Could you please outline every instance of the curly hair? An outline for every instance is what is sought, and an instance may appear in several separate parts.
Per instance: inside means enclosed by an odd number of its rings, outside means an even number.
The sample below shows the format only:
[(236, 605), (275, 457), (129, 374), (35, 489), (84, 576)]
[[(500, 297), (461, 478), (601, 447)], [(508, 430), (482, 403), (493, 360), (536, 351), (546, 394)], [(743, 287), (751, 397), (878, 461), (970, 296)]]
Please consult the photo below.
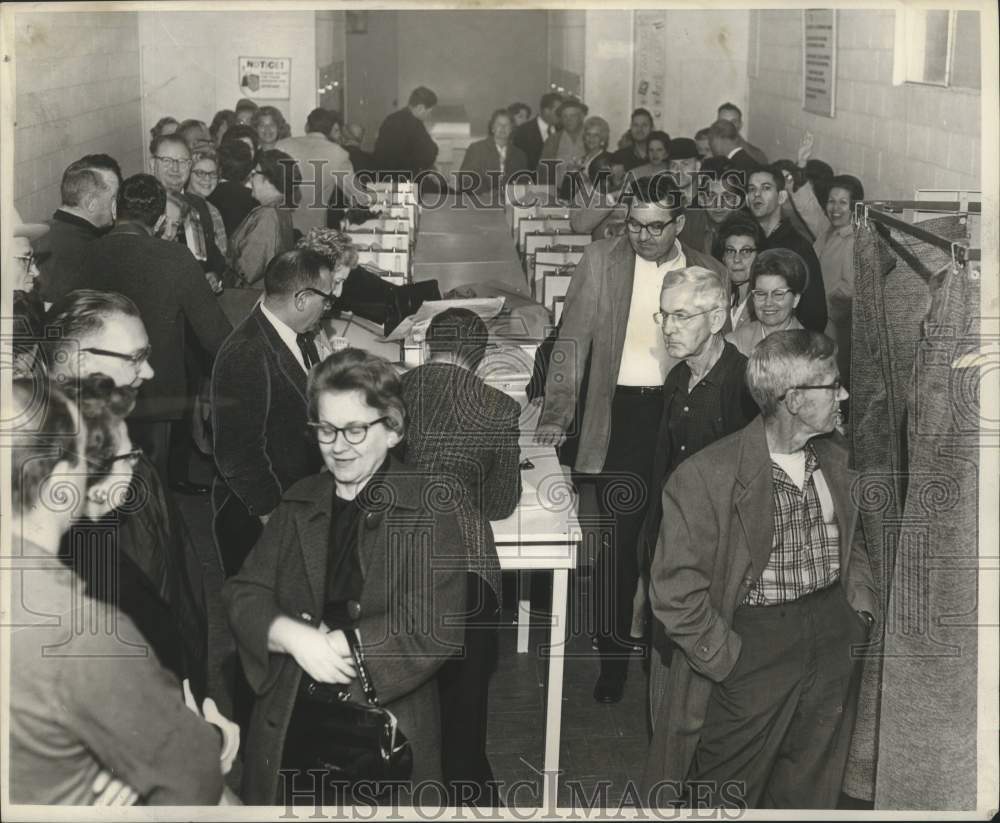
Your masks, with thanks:
[(95, 373), (72, 383), (67, 389), (67, 395), (77, 403), (81, 418), (86, 424), (86, 435), (85, 458), (89, 465), (87, 488), (93, 487), (110, 474), (114, 464), (114, 458), (119, 455), (121, 425), (134, 408), (136, 400), (136, 389), (116, 386), (112, 378), (100, 373)]
[(348, 235), (335, 229), (314, 227), (298, 242), (297, 247), (309, 249), (322, 255), (328, 262), (332, 270), (342, 267), (354, 268), (358, 262), (358, 252), (353, 242)]
[(359, 391), (369, 406), (387, 418), (385, 426), (402, 436), (406, 423), (406, 411), (400, 378), (394, 366), (386, 359), (357, 348), (347, 348), (332, 354), (312, 370), (309, 376), (307, 388), (308, 405), (310, 418), (316, 420), (319, 397), (323, 392), (338, 391), (348, 392)]

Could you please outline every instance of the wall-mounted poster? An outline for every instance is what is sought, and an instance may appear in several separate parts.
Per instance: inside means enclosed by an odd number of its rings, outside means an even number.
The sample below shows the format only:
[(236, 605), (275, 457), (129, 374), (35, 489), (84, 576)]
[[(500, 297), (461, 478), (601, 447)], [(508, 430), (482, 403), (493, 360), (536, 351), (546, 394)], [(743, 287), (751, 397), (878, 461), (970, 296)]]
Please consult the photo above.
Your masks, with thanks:
[(638, 10), (635, 15), (635, 27), (636, 43), (634, 69), (633, 103), (635, 107), (642, 107), (651, 111), (655, 121), (659, 121), (663, 114), (665, 73), (666, 72), (665, 15), (662, 10)]
[(837, 38), (836, 33), (836, 11), (832, 9), (803, 10), (803, 110), (828, 117), (835, 117), (836, 67)]
[(246, 96), (253, 99), (290, 99), (290, 84), (291, 58), (259, 57), (238, 57), (238, 80), (241, 92)]

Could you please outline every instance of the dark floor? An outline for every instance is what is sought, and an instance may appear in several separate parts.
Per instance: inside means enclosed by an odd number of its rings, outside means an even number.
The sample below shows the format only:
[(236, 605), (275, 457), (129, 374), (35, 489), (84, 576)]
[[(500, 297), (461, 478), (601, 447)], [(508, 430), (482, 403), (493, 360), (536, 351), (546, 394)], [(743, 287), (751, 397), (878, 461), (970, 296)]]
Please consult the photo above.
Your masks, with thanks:
[[(595, 796), (601, 799), (599, 806), (616, 809), (624, 796), (626, 780), (639, 780), (647, 749), (646, 675), (637, 654), (631, 663), (623, 700), (611, 706), (596, 703), (591, 695), (599, 669), (584, 619), (590, 586), (587, 574), (572, 572), (570, 580), (571, 637), (567, 646), (564, 674), (559, 796), (559, 807), (591, 805)], [(547, 660), (537, 651), (549, 641), (543, 612), (533, 619), (529, 654), (516, 654), (515, 600), (516, 578), (506, 573), (499, 665), (491, 683), (488, 751), (496, 779), (503, 784), (501, 791), (507, 805), (522, 807), (540, 806), (544, 749)], [(204, 553), (206, 568), (215, 570), (211, 533), (211, 510), (208, 497), (176, 496), (197, 548)], [(209, 648), (215, 661), (231, 643), (221, 602), (217, 596), (209, 604)], [(192, 464), (192, 479), (208, 483), (213, 470), (210, 461), (197, 459)], [(545, 581), (537, 578), (534, 609), (540, 612), (549, 605)], [(222, 582), (219, 574), (213, 571), (206, 582), (210, 592), (219, 592)], [(233, 788), (238, 788), (238, 764), (229, 778)], [(219, 672), (210, 670), (210, 685)]]

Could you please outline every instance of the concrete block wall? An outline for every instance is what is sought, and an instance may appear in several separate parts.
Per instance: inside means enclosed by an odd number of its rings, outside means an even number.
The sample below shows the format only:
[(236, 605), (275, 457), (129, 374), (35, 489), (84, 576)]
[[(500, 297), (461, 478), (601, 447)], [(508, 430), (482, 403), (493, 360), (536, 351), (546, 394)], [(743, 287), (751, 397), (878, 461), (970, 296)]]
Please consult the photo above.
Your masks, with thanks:
[(142, 163), (141, 117), (138, 20), (135, 12), (81, 12), (77, 13), (19, 13), (14, 16), (15, 125), (14, 134), (14, 203), (25, 221), (46, 220), (59, 205), (59, 185), (64, 168), (87, 153), (108, 153), (117, 159), (126, 175), (140, 172)]
[(869, 197), (911, 199), (916, 188), (980, 188), (981, 142), (981, 99), (978, 91), (916, 84), (892, 85), (895, 12), (888, 10), (841, 9), (838, 13), (838, 56), (835, 118), (828, 118), (803, 111), (801, 98), (802, 64), (802, 11), (759, 10), (760, 52), (758, 76), (749, 80), (749, 139), (773, 158), (795, 158), (802, 134), (809, 129), (816, 137), (813, 156), (830, 163), (836, 171), (860, 176)]

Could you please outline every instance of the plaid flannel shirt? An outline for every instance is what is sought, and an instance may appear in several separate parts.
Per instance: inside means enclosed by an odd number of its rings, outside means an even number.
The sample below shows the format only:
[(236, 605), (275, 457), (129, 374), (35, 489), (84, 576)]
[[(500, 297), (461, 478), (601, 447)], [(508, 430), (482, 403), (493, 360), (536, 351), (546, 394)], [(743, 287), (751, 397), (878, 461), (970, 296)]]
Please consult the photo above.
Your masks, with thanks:
[(819, 469), (819, 460), (811, 446), (806, 446), (805, 485), (801, 491), (780, 466), (771, 461), (774, 507), (772, 550), (766, 567), (743, 601), (743, 606), (768, 606), (789, 602), (832, 585), (839, 579), (839, 529), (832, 506), (825, 518), (814, 476)]

